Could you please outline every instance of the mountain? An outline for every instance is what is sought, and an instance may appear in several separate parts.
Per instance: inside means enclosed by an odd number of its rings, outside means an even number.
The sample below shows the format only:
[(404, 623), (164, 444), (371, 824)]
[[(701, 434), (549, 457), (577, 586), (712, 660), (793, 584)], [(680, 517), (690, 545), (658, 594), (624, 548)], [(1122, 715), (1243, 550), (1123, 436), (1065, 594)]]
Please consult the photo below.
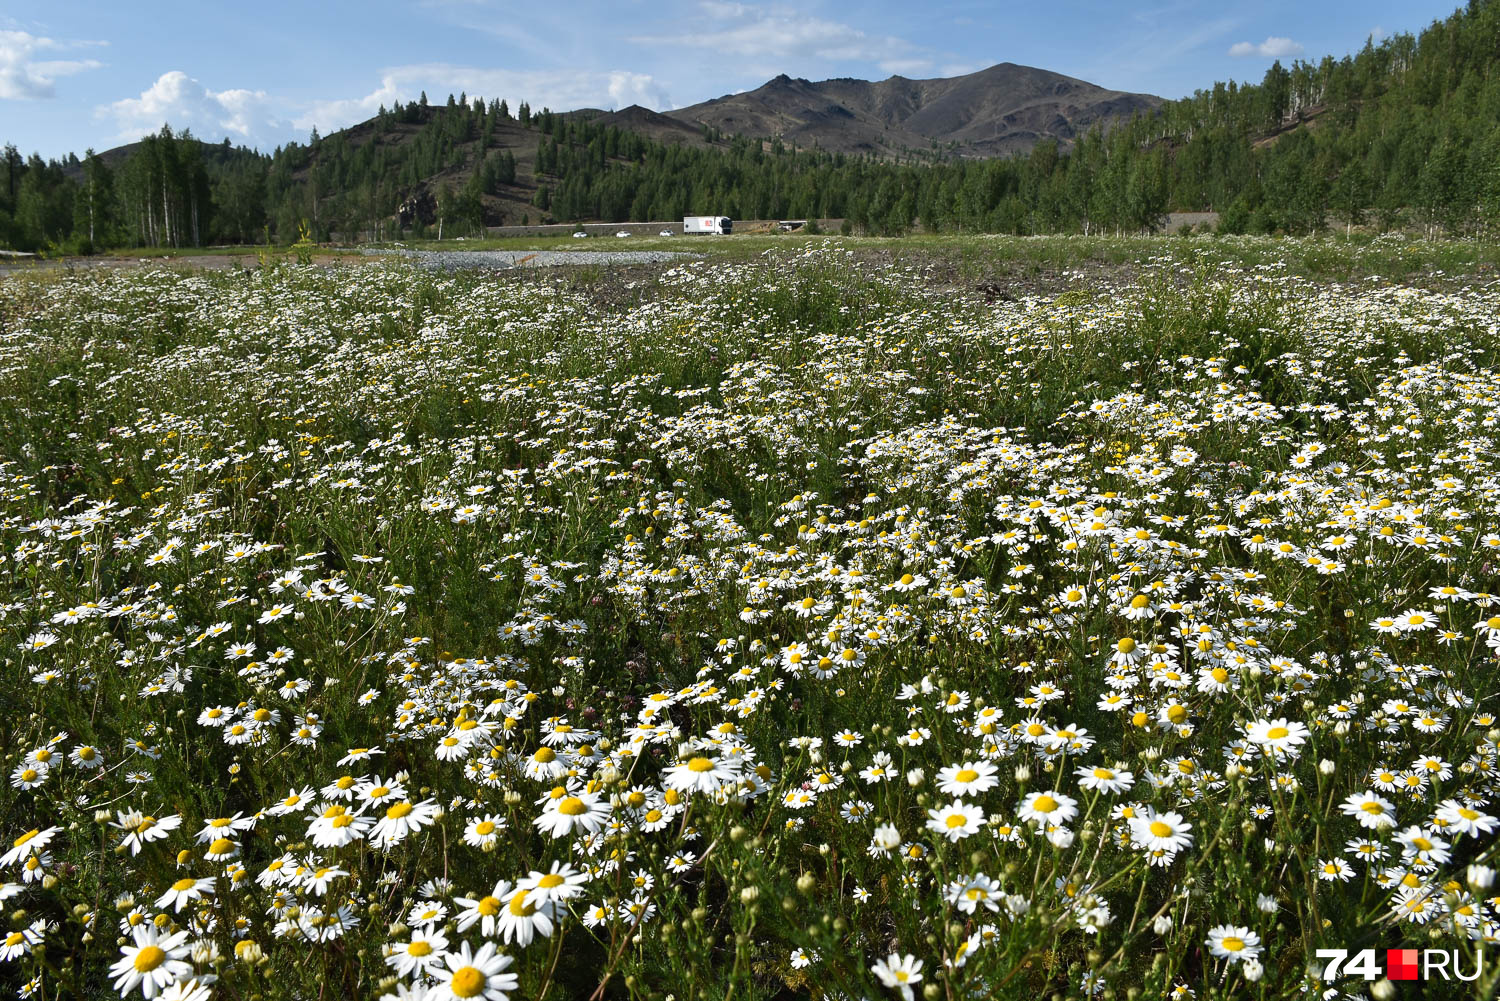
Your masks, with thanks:
[(727, 135), (778, 137), (798, 147), (817, 147), (830, 151), (885, 156), (937, 147), (980, 158), (1028, 151), (1039, 142), (1053, 138), (1065, 147), (1096, 123), (1109, 123), (1157, 108), (1163, 101), (1150, 95), (1114, 91), (1049, 71), (1006, 62), (964, 76), (922, 80), (895, 76), (876, 82), (845, 78), (813, 82), (781, 75), (754, 90), (730, 95), (666, 113), (670, 117), (698, 128), (714, 128)]
[(634, 104), (617, 111), (609, 112), (597, 109), (583, 109), (565, 114), (565, 118), (579, 117), (601, 126), (635, 133), (653, 141), (667, 145), (708, 146), (703, 130), (673, 117)]

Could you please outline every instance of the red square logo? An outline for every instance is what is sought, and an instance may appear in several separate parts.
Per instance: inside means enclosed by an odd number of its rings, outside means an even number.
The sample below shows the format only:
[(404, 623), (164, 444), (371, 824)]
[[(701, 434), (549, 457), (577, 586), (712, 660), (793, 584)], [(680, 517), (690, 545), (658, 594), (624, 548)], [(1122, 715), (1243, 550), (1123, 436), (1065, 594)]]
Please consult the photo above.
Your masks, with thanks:
[(1388, 949), (1385, 974), (1387, 978), (1391, 981), (1420, 979), (1419, 966), (1419, 949)]

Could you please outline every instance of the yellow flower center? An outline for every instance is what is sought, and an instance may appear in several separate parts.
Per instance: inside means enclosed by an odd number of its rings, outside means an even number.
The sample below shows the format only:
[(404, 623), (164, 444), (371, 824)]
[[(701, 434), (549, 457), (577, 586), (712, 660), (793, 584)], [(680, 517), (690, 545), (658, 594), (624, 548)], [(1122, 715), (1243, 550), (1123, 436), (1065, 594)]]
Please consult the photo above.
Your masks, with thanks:
[(542, 888), (551, 888), (565, 884), (564, 876), (554, 873), (550, 873), (541, 877), (538, 881), (538, 886)]
[(386, 813), (386, 817), (390, 819), (401, 819), (411, 814), (413, 810), (413, 805), (408, 802), (400, 802), (389, 808)]
[(1155, 820), (1150, 823), (1149, 829), (1153, 836), (1160, 838), (1165, 838), (1172, 834), (1172, 827), (1161, 820)]
[(1036, 798), (1032, 805), (1033, 810), (1043, 813), (1049, 813), (1055, 810), (1059, 805), (1058, 801), (1053, 797), (1046, 795), (1041, 795)]
[(965, 783), (969, 783), (973, 782), (979, 778), (979, 773), (973, 769), (966, 768), (961, 770), (956, 774), (955, 779), (960, 782)]
[(422, 940), (414, 940), (408, 946), (407, 951), (409, 955), (420, 957), (430, 955), (433, 950), (432, 946), (428, 941)]
[(1221, 943), (1222, 947), (1226, 950), (1232, 952), (1237, 952), (1242, 951), (1245, 945), (1244, 941), (1238, 937), (1230, 936), (1224, 938)]
[(482, 836), (487, 836), (493, 833), (496, 829), (496, 824), (489, 821), (482, 821), (475, 827), (475, 832)]
[(1277, 740), (1285, 738), (1290, 734), (1289, 728), (1280, 726), (1270, 728), (1267, 732), (1267, 737), (1273, 740)]
[(180, 892), (190, 889), (196, 885), (196, 880), (192, 878), (185, 878), (177, 881), (172, 884), (172, 890)]
[(455, 996), (463, 998), (475, 997), (482, 993), (485, 988), (487, 981), (485, 974), (477, 968), (472, 966), (466, 966), (454, 972), (450, 984), (450, 989)]
[(589, 810), (587, 806), (580, 798), (571, 796), (562, 800), (558, 807), (558, 811), (563, 814), (569, 816), (578, 816), (584, 814)]
[(136, 971), (144, 974), (152, 971), (159, 967), (166, 959), (166, 952), (156, 945), (148, 945), (138, 951), (133, 962), (133, 966)]
[(705, 757), (694, 757), (688, 763), (689, 770), (696, 773), (704, 773), (712, 770), (714, 766), (714, 762), (710, 759)]

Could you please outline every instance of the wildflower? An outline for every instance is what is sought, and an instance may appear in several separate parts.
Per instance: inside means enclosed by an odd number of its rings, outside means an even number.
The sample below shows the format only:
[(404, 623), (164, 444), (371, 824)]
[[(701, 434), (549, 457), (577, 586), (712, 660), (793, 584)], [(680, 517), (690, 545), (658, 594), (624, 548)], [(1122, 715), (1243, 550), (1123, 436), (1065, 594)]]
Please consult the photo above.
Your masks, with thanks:
[(1340, 806), (1342, 812), (1357, 819), (1362, 827), (1377, 830), (1392, 826), (1397, 822), (1393, 804), (1371, 792), (1349, 795)]
[(598, 794), (585, 791), (570, 795), (563, 787), (557, 787), (549, 797), (543, 813), (533, 820), (533, 824), (542, 832), (558, 839), (576, 832), (592, 834), (601, 829), (612, 812), (608, 802), (601, 800)]
[(728, 762), (700, 755), (667, 769), (663, 776), (665, 783), (672, 788), (685, 792), (711, 793), (724, 786), (738, 781), (738, 770)]
[(961, 800), (956, 799), (946, 807), (928, 811), (927, 829), (933, 832), (947, 837), (950, 841), (955, 842), (978, 832), (985, 817), (984, 811), (975, 806), (966, 804)]
[(1103, 792), (1111, 794), (1127, 791), (1134, 784), (1134, 776), (1132, 772), (1124, 770), (1117, 771), (1099, 766), (1093, 767), (1080, 767), (1074, 771), (1079, 780), (1079, 785), (1086, 790)]
[(921, 971), (924, 964), (913, 955), (903, 956), (893, 952), (886, 959), (876, 961), (870, 969), (885, 987), (897, 989), (904, 1001), (913, 1001), (914, 997), (912, 986), (922, 981)]
[(1211, 928), (1205, 943), (1214, 957), (1227, 959), (1231, 963), (1243, 962), (1257, 957), (1261, 950), (1261, 940), (1256, 933), (1245, 927), (1229, 925), (1221, 925)]
[(1065, 824), (1077, 815), (1077, 800), (1053, 790), (1049, 792), (1032, 792), (1018, 806), (1017, 810), (1021, 820), (1044, 824), (1052, 823)]
[(415, 804), (408, 800), (402, 800), (389, 806), (370, 831), (369, 836), (371, 842), (378, 847), (389, 848), (404, 839), (412, 833), (434, 822), (440, 814), (440, 808), (430, 799)]
[(11, 847), (0, 859), (0, 867), (7, 867), (29, 855), (42, 853), (61, 828), (53, 826), (43, 829), (33, 829), (21, 835), (14, 840)]
[(525, 947), (536, 937), (548, 938), (554, 927), (553, 919), (558, 905), (554, 900), (536, 890), (501, 884), (497, 887), (497, 895), (506, 902), (496, 917), (497, 933), (502, 942), (514, 941), (517, 946)]
[(156, 902), (156, 906), (164, 908), (170, 906), (176, 912), (180, 912), (184, 906), (202, 898), (212, 892), (215, 884), (215, 877), (197, 878), (185, 877), (174, 882)]
[(178, 815), (169, 815), (159, 819), (151, 816), (144, 815), (136, 811), (119, 811), (115, 821), (111, 821), (111, 825), (126, 832), (122, 839), (122, 845), (131, 849), (131, 855), (138, 855), (145, 844), (165, 838), (170, 832), (181, 826), (182, 818)]
[(115, 978), (113, 988), (123, 996), (139, 987), (143, 996), (148, 999), (154, 998), (172, 983), (192, 974), (192, 967), (185, 960), (190, 950), (186, 943), (187, 931), (181, 931), (162, 937), (154, 924), (146, 924), (133, 929), (131, 942), (121, 948), (121, 958), (112, 965), (109, 975)]
[(1148, 808), (1130, 821), (1132, 839), (1138, 847), (1149, 852), (1161, 851), (1175, 853), (1190, 845), (1194, 841), (1190, 832), (1192, 825), (1184, 821), (1180, 814), (1173, 812), (1158, 813)]
[(400, 977), (425, 976), (436, 971), (443, 966), (443, 955), (448, 946), (448, 939), (439, 931), (415, 931), (408, 941), (386, 947), (385, 961)]
[(457, 952), (449, 951), (442, 956), (442, 967), (434, 969), (436, 984), (427, 992), (425, 1001), (467, 1001), (472, 998), (481, 998), (485, 1001), (508, 1001), (509, 995), (505, 992), (517, 989), (519, 981), (515, 974), (505, 972), (513, 961), (510, 956), (498, 953), (493, 943), (485, 942), (477, 952), (471, 952), (469, 944), (465, 941)]
[(1252, 743), (1259, 745), (1268, 753), (1280, 757), (1291, 753), (1307, 739), (1308, 728), (1302, 723), (1289, 721), (1284, 718), (1279, 718), (1274, 720), (1253, 722), (1246, 727), (1246, 739)]
[(943, 767), (938, 774), (938, 789), (947, 796), (977, 796), (998, 786), (997, 767), (986, 761), (978, 761)]

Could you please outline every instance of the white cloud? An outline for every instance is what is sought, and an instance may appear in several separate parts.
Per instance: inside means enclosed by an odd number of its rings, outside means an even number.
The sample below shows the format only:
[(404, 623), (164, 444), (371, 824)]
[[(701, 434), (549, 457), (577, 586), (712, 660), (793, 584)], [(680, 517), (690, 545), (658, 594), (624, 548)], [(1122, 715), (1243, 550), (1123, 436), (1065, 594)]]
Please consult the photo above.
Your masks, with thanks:
[(827, 62), (869, 62), (885, 67), (927, 68), (931, 65), (909, 42), (890, 36), (875, 36), (843, 23), (811, 16), (791, 7), (774, 7), (765, 11), (725, 0), (704, 0), (698, 5), (712, 24), (688, 26), (673, 34), (632, 37), (628, 40), (637, 44), (663, 46), (719, 57), (733, 55), (773, 61), (786, 65), (816, 60)]
[(293, 122), (303, 132), (315, 127), (325, 132), (357, 123), (374, 115), (380, 107), (415, 100), (425, 91), (431, 103), (445, 102), (448, 94), (468, 93), (469, 98), (506, 99), (513, 109), (524, 100), (537, 111), (546, 106), (558, 111), (589, 107), (616, 109), (636, 103), (659, 110), (673, 107), (664, 84), (649, 74), (625, 71), (551, 70), (505, 70), (436, 63), (399, 66), (383, 71), (379, 87), (361, 97), (319, 102), (304, 110)]
[(199, 138), (210, 141), (226, 136), (253, 143), (277, 139), (284, 135), (287, 123), (274, 112), (274, 101), (263, 91), (232, 89), (214, 92), (181, 71), (172, 70), (163, 74), (137, 98), (126, 98), (97, 109), (97, 115), (112, 117), (119, 128), (118, 139), (130, 142), (145, 134), (157, 131), (166, 122), (176, 130), (191, 129)]
[(1262, 43), (1240, 42), (1230, 46), (1229, 55), (1235, 57), (1256, 56), (1277, 59), (1298, 56), (1304, 52), (1304, 47), (1290, 38), (1275, 36), (1269, 36)]
[(0, 30), (0, 99), (44, 99), (55, 97), (54, 79), (101, 67), (102, 63), (91, 59), (76, 60), (36, 59), (38, 53), (59, 51), (82, 46), (103, 44), (94, 42), (62, 42), (46, 37), (38, 37), (21, 30)]

